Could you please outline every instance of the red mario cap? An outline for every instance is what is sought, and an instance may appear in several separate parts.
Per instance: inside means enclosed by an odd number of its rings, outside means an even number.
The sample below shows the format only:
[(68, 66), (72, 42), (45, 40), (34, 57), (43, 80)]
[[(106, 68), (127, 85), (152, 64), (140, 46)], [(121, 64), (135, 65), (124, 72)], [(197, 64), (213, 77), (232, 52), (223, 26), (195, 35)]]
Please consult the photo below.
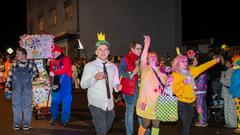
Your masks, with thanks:
[(188, 50), (187, 53), (188, 58), (194, 58), (196, 54), (197, 53), (193, 50)]
[(58, 45), (53, 45), (52, 53), (53, 52), (57, 52), (62, 53), (63, 52), (61, 47), (57, 46)]

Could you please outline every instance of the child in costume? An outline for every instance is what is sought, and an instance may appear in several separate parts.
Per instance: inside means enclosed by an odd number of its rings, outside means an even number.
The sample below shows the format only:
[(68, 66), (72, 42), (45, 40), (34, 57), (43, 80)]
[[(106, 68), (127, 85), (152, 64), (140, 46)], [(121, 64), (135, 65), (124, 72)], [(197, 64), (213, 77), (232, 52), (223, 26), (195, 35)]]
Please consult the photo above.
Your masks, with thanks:
[[(196, 95), (196, 99), (195, 108), (197, 113), (195, 126), (199, 126), (203, 127), (207, 126), (207, 110), (206, 101), (207, 83), (207, 73), (205, 72), (203, 73), (201, 73), (195, 80), (196, 86), (197, 88), (195, 90)], [(190, 66), (189, 68), (195, 67), (203, 63), (202, 61), (204, 61), (199, 57), (201, 56), (196, 56), (198, 57), (194, 57), (188, 61), (190, 61)]]

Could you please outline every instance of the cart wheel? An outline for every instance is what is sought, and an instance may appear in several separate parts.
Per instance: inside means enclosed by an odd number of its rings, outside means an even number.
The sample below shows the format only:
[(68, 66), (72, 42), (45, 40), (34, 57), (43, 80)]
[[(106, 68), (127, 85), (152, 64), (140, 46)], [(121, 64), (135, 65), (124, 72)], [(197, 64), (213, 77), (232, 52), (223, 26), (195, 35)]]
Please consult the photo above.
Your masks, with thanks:
[(46, 120), (50, 121), (51, 119), (51, 115), (47, 115), (45, 116)]
[(35, 120), (38, 120), (39, 118), (37, 114), (35, 114), (34, 117)]
[(38, 111), (35, 107), (33, 110), (33, 116), (35, 120), (38, 120), (39, 119), (38, 115)]

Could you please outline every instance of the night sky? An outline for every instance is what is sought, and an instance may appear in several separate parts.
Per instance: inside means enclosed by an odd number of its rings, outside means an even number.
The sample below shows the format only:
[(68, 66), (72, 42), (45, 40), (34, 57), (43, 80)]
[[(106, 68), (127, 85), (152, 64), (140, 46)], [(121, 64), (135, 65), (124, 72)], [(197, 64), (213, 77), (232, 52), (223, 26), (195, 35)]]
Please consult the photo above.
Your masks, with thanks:
[(213, 38), (215, 42), (215, 44), (226, 43), (231, 45), (235, 45), (240, 42), (240, 29), (239, 8), (239, 4), (237, 4), (237, 1), (219, 1), (199, 0), (195, 0), (191, 1), (187, 0), (182, 0), (182, 29), (183, 41), (194, 40), (202, 39)]
[(0, 35), (1, 35), (0, 40), (0, 48), (1, 50), (5, 50), (10, 47), (15, 47), (15, 48), (19, 46), (18, 41), (20, 40), (19, 37), (24, 34), (26, 33), (26, 4), (25, 0), (9, 1), (10, 0), (1, 2), (1, 6), (0, 10), (1, 16), (1, 23), (0, 21), (1, 26)]
[[(228, 2), (217, 1), (213, 2), (209, 0), (182, 0), (182, 31), (183, 41), (195, 40), (202, 39), (210, 38), (214, 38), (216, 43), (224, 42), (230, 44), (235, 44), (239, 42), (240, 36), (240, 27), (239, 10), (238, 5), (236, 1), (232, 2), (226, 1)], [(2, 28), (0, 32), (1, 37), (0, 42), (1, 49), (5, 49), (9, 47), (14, 47), (12, 46), (18, 47), (19, 36), (26, 33), (26, 0), (15, 0), (14, 4), (10, 1), (2, 2), (0, 10), (1, 16), (1, 24)]]

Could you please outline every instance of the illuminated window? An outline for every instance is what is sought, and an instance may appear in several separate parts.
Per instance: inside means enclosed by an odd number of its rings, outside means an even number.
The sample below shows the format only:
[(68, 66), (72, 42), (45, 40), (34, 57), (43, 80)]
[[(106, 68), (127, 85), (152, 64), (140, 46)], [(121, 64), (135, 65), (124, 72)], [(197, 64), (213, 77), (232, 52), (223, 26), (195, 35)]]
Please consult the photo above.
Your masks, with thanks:
[(73, 8), (72, 1), (69, 0), (64, 3), (65, 19), (68, 19), (72, 17), (73, 15)]
[(38, 21), (38, 31), (40, 32), (44, 32), (44, 17), (43, 16), (39, 16)]
[(57, 15), (56, 8), (55, 8), (51, 10), (50, 11), (50, 15), (49, 22), (50, 26), (56, 25), (57, 23)]

